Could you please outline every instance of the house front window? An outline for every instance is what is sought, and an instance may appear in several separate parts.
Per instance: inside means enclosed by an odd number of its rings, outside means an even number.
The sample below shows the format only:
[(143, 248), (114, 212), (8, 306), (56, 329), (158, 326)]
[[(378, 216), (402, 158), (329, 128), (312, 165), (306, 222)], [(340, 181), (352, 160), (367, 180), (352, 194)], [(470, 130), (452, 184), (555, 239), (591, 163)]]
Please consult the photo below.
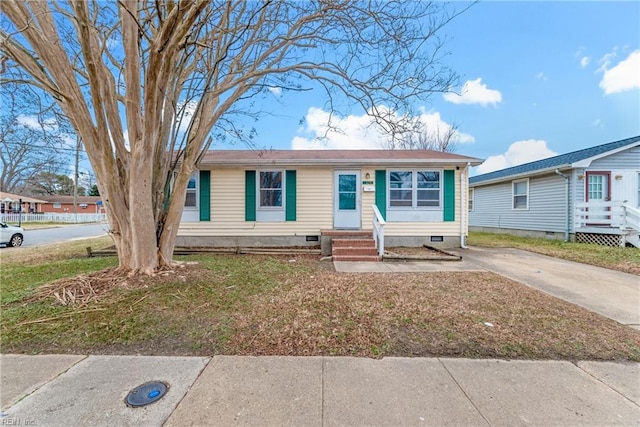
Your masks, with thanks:
[(259, 174), (259, 208), (283, 208), (283, 175), (282, 171), (261, 171)]
[(399, 171), (389, 171), (389, 208), (404, 208), (419, 209), (440, 208), (441, 192), (441, 175), (440, 171), (423, 170), (403, 170)]
[(513, 181), (512, 186), (513, 209), (519, 209), (524, 210), (528, 209), (529, 180), (525, 179), (526, 180)]
[(62, 206), (62, 204), (60, 203), (53, 203), (53, 208), (58, 209), (60, 209)]
[(197, 195), (198, 189), (198, 180), (197, 178), (198, 174), (196, 171), (190, 178), (187, 187), (185, 200), (184, 207), (188, 209), (198, 209), (198, 199)]

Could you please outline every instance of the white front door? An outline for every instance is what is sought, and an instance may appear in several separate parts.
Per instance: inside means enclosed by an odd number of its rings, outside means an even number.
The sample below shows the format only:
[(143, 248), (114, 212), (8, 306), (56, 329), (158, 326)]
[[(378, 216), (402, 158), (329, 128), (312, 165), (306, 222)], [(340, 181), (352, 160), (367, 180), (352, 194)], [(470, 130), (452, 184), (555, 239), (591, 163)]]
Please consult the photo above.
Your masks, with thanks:
[(334, 228), (339, 229), (359, 229), (361, 226), (361, 198), (360, 171), (356, 170), (346, 170), (342, 171), (335, 171), (334, 180)]
[[(593, 203), (597, 204), (607, 202), (611, 200), (610, 189), (610, 172), (591, 172), (587, 171), (587, 185), (586, 198), (587, 202)], [(599, 220), (609, 220), (610, 218), (609, 213), (610, 207), (597, 206), (590, 206), (588, 218), (591, 225), (596, 225)]]

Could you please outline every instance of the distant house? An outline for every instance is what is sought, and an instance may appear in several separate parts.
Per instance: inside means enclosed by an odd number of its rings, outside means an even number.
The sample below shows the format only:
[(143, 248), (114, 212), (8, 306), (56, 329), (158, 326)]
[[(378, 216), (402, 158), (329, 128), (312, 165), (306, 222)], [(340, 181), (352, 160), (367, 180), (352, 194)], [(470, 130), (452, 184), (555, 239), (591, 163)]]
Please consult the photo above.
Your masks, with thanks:
[(640, 136), (629, 138), (469, 178), (469, 222), (471, 230), (512, 233), (513, 234), (554, 238), (575, 239), (581, 242), (615, 245), (633, 244), (639, 246), (638, 234), (640, 229)]
[(178, 246), (295, 246), (316, 245), (326, 236), (353, 232), (372, 237), (374, 217), (386, 222), (384, 233), (387, 245), (419, 246), (425, 243), (458, 248), (467, 234), (467, 191), (469, 166), (481, 164), (480, 160), (460, 155), (426, 150), (404, 151), (376, 150), (276, 150), (266, 151), (232, 150), (214, 150), (206, 154), (188, 185), (184, 211), (177, 238)]
[[(4, 192), (0, 192), (0, 213), (17, 213), (19, 210), (24, 213), (34, 213), (43, 212), (42, 207), (46, 202), (43, 200), (11, 193)], [(20, 210), (20, 202), (22, 202), (22, 207)]]
[[(42, 205), (42, 212), (49, 213), (74, 213), (74, 196), (53, 195), (51, 196), (41, 196), (44, 201)], [(76, 200), (75, 199), (77, 213), (100, 213), (102, 208), (101, 198), (98, 196), (78, 196)]]

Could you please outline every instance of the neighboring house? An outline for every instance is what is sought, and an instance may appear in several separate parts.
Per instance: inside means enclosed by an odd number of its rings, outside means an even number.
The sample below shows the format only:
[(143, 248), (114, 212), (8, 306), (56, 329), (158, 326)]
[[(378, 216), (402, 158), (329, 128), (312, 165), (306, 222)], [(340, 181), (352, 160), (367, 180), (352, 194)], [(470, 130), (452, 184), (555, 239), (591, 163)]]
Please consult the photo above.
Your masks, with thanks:
[[(34, 198), (5, 192), (0, 192), (0, 213), (17, 213), (19, 210), (23, 213), (35, 213), (42, 212), (42, 207), (45, 202), (44, 200)], [(22, 209), (20, 210), (20, 200), (22, 203)]]
[(638, 231), (640, 223), (640, 136), (629, 138), (509, 168), (469, 178), (469, 221), (471, 230), (507, 233), (554, 238), (575, 239), (582, 242), (624, 246), (628, 242), (638, 246)]
[(324, 242), (323, 235), (342, 230), (372, 234), (375, 205), (386, 222), (384, 233), (387, 246), (403, 245), (416, 246), (427, 244), (444, 247), (460, 247), (467, 234), (467, 183), (469, 166), (481, 164), (479, 159), (453, 154), (426, 150), (404, 151), (376, 150), (275, 150), (268, 151), (216, 150), (207, 152), (189, 183), (183, 215), (177, 238), (177, 246), (309, 246)]
[(74, 196), (50, 195), (52, 196), (41, 196), (45, 201), (42, 206), (42, 212), (49, 213), (76, 213), (86, 213), (90, 214), (101, 213), (103, 210), (101, 199), (99, 196), (78, 196), (75, 201), (76, 207), (74, 211)]

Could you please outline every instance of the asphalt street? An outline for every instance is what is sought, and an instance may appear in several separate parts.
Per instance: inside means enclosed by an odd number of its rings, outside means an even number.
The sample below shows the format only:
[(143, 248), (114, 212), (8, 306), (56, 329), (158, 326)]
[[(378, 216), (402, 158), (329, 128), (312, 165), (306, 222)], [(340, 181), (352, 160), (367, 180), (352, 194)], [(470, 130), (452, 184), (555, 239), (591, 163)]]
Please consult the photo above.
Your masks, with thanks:
[(106, 234), (108, 225), (101, 223), (99, 224), (89, 224), (75, 225), (25, 231), (24, 241), (22, 246), (27, 247), (31, 247), (82, 238), (96, 237)]

